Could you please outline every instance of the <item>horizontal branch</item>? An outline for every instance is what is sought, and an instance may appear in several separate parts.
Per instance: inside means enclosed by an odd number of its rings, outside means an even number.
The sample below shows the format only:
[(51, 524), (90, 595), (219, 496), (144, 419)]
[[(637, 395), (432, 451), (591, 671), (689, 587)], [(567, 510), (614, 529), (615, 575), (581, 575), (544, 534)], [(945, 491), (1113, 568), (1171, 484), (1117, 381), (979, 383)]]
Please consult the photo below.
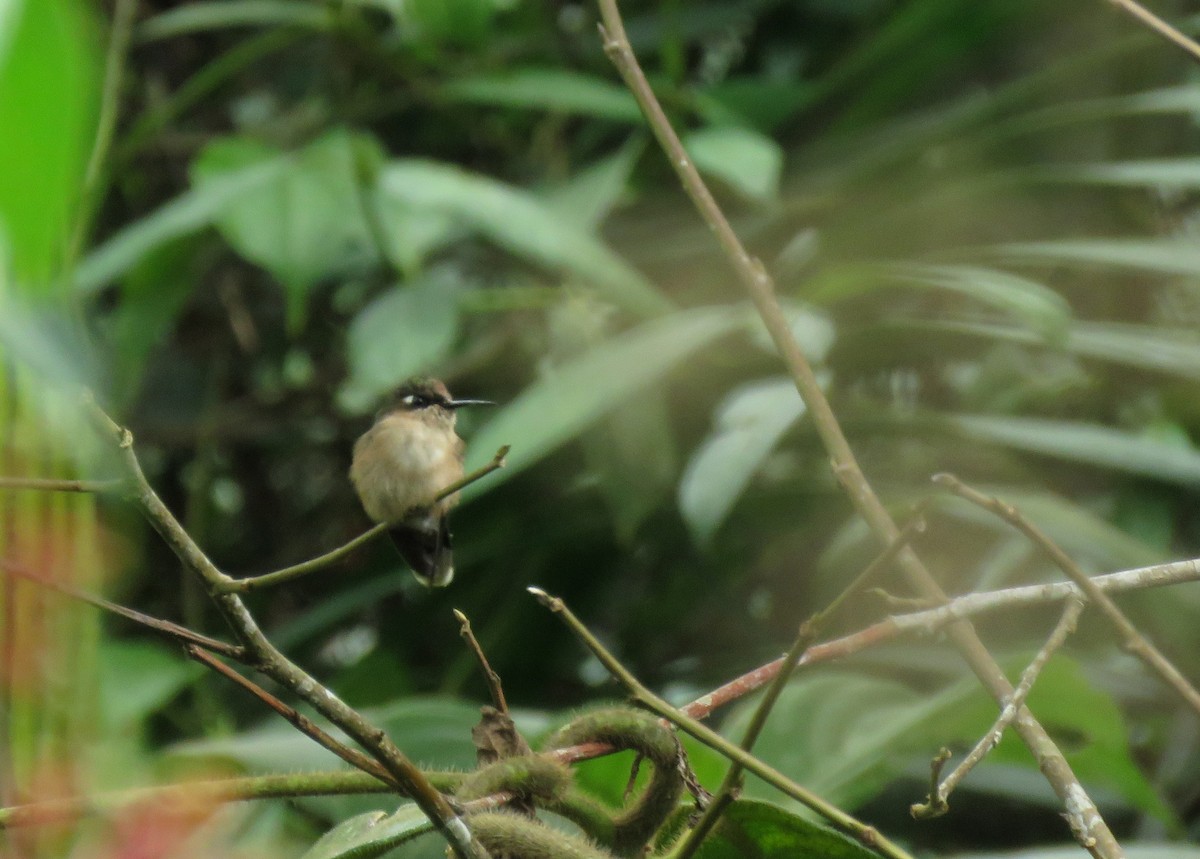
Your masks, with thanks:
[(54, 479), (15, 477), (0, 477), (0, 490), (22, 490), (56, 492), (91, 493), (101, 493), (117, 491), (122, 487), (123, 481), (119, 479), (89, 480)]

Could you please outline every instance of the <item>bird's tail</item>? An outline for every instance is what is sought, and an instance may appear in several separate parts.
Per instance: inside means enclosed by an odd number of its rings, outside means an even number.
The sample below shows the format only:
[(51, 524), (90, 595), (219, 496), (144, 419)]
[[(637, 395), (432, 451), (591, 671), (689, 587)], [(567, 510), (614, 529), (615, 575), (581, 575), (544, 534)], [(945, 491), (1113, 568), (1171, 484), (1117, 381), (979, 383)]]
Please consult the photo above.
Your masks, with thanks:
[(427, 587), (443, 587), (450, 584), (454, 576), (451, 534), (449, 530), (447, 515), (431, 514), (421, 519), (396, 525), (388, 531), (390, 538), (418, 580)]

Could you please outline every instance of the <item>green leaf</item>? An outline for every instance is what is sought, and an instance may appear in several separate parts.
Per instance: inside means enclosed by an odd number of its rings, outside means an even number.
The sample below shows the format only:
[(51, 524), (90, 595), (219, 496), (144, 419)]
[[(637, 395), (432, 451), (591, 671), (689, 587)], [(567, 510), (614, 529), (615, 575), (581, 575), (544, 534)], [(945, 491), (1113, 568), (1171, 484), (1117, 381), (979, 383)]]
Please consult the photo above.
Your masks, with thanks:
[[(678, 363), (744, 323), (744, 313), (728, 307), (711, 307), (678, 312), (639, 326), (548, 372), (505, 408), (470, 440), (471, 469), (487, 462), (501, 445), (512, 444), (506, 467), (482, 483), (489, 486), (524, 469), (568, 441), (620, 403), (636, 395), (640, 389), (661, 378)], [(468, 498), (481, 490), (479, 482), (463, 490)]]
[(1193, 447), (1138, 435), (1096, 424), (1017, 417), (950, 415), (943, 418), (947, 425), (970, 437), (1029, 452), (1150, 478), (1185, 487), (1200, 487), (1200, 454)]
[(783, 163), (783, 152), (775, 141), (757, 131), (735, 126), (707, 127), (687, 134), (683, 138), (683, 145), (700, 171), (721, 181), (746, 198), (759, 203), (771, 201), (776, 197)]
[(439, 363), (454, 343), (458, 328), (457, 294), (462, 286), (456, 273), (443, 267), (413, 282), (388, 290), (362, 309), (350, 325), (347, 344), (349, 379), (339, 396), (340, 404), (352, 411), (365, 411), (382, 395), (405, 379)]
[(488, 37), (495, 8), (493, 0), (406, 0), (400, 8), (405, 23), (410, 28), (413, 39), (432, 46), (450, 45), (468, 47), (478, 46)]
[(389, 229), (402, 230), (431, 217), (445, 230), (449, 224), (476, 231), (512, 253), (549, 268), (562, 270), (592, 285), (603, 298), (638, 315), (649, 316), (669, 311), (673, 305), (647, 280), (591, 234), (567, 222), (531, 194), (480, 175), (434, 161), (406, 160), (390, 162), (380, 173), (378, 190), (379, 212)]
[(876, 859), (876, 854), (842, 834), (792, 813), (776, 805), (748, 799), (739, 799), (724, 812), (716, 828), (705, 840), (696, 854), (697, 859), (794, 859), (798, 857), (812, 857), (822, 859)]
[(638, 528), (648, 517), (661, 508), (674, 485), (679, 456), (671, 429), (664, 391), (653, 385), (644, 396), (620, 405), (582, 438), (589, 474), (596, 478), (599, 490), (611, 513), (618, 539), (627, 546), (632, 541)]
[(327, 29), (332, 22), (329, 8), (303, 0), (201, 0), (162, 12), (149, 18), (137, 28), (136, 38), (143, 43), (173, 38), (193, 33), (237, 27), (296, 26), (315, 29)]
[(327, 832), (304, 853), (301, 859), (373, 859), (418, 836), (433, 830), (434, 826), (415, 804), (404, 804), (391, 816), (381, 811), (363, 813), (344, 821)]
[(755, 382), (741, 387), (728, 396), (718, 410), (715, 429), (692, 456), (679, 485), (679, 505), (683, 518), (697, 541), (704, 544), (709, 542), (766, 458), (775, 447), (785, 432), (800, 419), (806, 409), (792, 382), (788, 377)]
[[(1114, 323), (1072, 322), (1064, 342), (1053, 345), (1079, 357), (1149, 371), (1169, 374), (1190, 380), (1200, 380), (1200, 338), (1193, 329), (1172, 329), (1157, 325), (1142, 325)], [(900, 321), (899, 325), (919, 331), (963, 334), (1031, 346), (1045, 345), (1041, 337), (1024, 329), (994, 324), (947, 321), (928, 322), (918, 321)]]
[(613, 155), (591, 164), (562, 185), (553, 188), (541, 194), (545, 204), (562, 218), (582, 229), (593, 230), (600, 225), (615, 206), (624, 192), (634, 165), (644, 148), (644, 136), (640, 133), (635, 135)]
[(102, 643), (99, 662), (101, 699), (104, 721), (109, 728), (119, 730), (144, 721), (204, 673), (204, 669), (198, 664), (181, 659), (177, 651), (157, 644), (134, 642), (107, 641)]
[(1071, 317), (1070, 306), (1062, 296), (1040, 283), (1004, 271), (976, 266), (899, 264), (891, 269), (894, 273), (905, 279), (918, 284), (927, 284), (960, 294), (1013, 315), (1047, 339), (1058, 343), (1066, 336)]
[(290, 158), (285, 155), (230, 172), (185, 192), (146, 216), (119, 231), (88, 255), (77, 268), (75, 275), (75, 288), (86, 295), (96, 292), (137, 264), (146, 254), (168, 242), (193, 233), (212, 224), (220, 214), (243, 197), (250, 197), (279, 179), (290, 167)]
[(149, 360), (166, 340), (197, 284), (192, 265), (195, 254), (194, 241), (181, 240), (161, 245), (145, 255), (128, 273), (120, 287), (120, 304), (106, 317), (108, 341), (114, 352), (114, 377), (113, 390), (118, 406), (127, 405), (140, 394), (142, 378)]
[(452, 100), (485, 105), (541, 110), (558, 113), (579, 114), (640, 125), (642, 120), (641, 113), (636, 101), (628, 90), (604, 78), (565, 69), (545, 68), (518, 68), (502, 72), (460, 78), (443, 85), (440, 93)]
[[(289, 319), (294, 323), (301, 318), (310, 288), (322, 279), (378, 259), (373, 234), (364, 213), (360, 178), (381, 159), (374, 139), (335, 129), (294, 154), (287, 169), (255, 193), (235, 197), (218, 213), (216, 224), (228, 242), (246, 258), (270, 271), (287, 288)], [(201, 189), (257, 165), (276, 163), (281, 153), (252, 139), (232, 137), (210, 143), (193, 162), (191, 171), (194, 184)]]
[(1002, 256), (1012, 259), (1083, 265), (1091, 267), (1112, 267), (1142, 270), (1171, 275), (1200, 275), (1200, 247), (1195, 242), (1173, 239), (1105, 238), (1016, 243), (997, 246), (996, 251)]
[(0, 5), (0, 130), (0, 223), (0, 244), (8, 243), (9, 263), (26, 288), (49, 287), (52, 276), (60, 267), (80, 202), (80, 187), (93, 135), (99, 83), (98, 40), (90, 4), (68, 0), (8, 0)]
[(1022, 178), (1045, 182), (1125, 187), (1147, 187), (1156, 189), (1189, 190), (1200, 188), (1200, 159), (1191, 158), (1123, 162), (1024, 168), (1018, 172)]

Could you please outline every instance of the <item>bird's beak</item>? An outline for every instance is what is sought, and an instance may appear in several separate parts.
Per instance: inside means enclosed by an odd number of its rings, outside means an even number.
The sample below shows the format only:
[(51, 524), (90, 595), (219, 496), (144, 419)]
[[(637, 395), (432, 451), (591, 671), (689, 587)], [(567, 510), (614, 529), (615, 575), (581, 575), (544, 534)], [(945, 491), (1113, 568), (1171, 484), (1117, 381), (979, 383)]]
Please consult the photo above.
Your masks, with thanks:
[(445, 404), (447, 408), (454, 410), (464, 406), (481, 405), (496, 405), (493, 401), (478, 399), (456, 399), (449, 401)]

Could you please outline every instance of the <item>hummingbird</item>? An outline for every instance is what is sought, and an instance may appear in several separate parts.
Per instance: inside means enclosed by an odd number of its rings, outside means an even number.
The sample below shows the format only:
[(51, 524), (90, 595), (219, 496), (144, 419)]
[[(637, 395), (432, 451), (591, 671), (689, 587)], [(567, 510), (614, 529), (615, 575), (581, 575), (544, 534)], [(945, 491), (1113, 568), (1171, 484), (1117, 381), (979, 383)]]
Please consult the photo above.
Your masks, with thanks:
[(350, 477), (364, 509), (373, 522), (391, 524), (388, 534), (418, 580), (428, 587), (444, 587), (453, 580), (452, 540), (448, 524), (449, 510), (458, 502), (458, 493), (438, 500), (437, 495), (464, 477), (464, 443), (455, 430), (457, 409), (470, 405), (494, 404), (488, 400), (454, 399), (444, 383), (433, 378), (418, 378), (407, 381), (395, 391), (370, 428), (355, 442)]

